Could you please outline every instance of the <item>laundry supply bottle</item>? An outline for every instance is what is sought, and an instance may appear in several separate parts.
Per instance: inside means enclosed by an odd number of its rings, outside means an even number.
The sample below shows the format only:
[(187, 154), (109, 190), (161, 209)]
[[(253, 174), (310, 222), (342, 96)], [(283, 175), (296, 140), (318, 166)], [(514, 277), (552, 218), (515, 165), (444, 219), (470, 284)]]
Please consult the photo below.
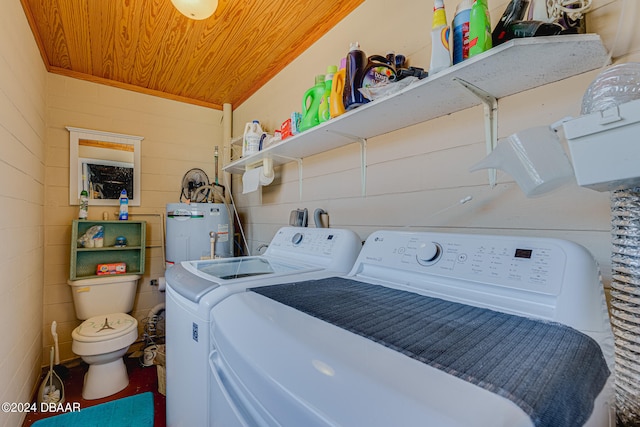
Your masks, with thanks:
[(358, 89), (361, 87), (364, 70), (368, 62), (365, 53), (361, 50), (358, 42), (353, 42), (351, 46), (346, 58), (345, 82), (343, 92), (343, 103), (346, 111), (350, 110), (368, 102), (368, 101)]
[(80, 194), (80, 198), (79, 203), (80, 203), (79, 214), (79, 219), (87, 219), (88, 217), (88, 194), (87, 190), (83, 188)]
[(324, 84), (325, 90), (321, 99), (319, 107), (318, 119), (320, 123), (327, 121), (331, 118), (330, 113), (330, 101), (332, 84), (333, 78), (337, 70), (337, 66), (333, 65), (327, 66), (327, 74), (325, 75)]
[(373, 55), (367, 58), (367, 63), (364, 69), (360, 86), (362, 88), (385, 84), (390, 81), (394, 81), (396, 76), (395, 63), (395, 54), (387, 54), (386, 57), (379, 55)]
[(315, 78), (315, 85), (305, 92), (302, 101), (302, 118), (300, 124), (300, 133), (319, 124), (319, 109), (320, 103), (325, 92), (324, 75), (317, 75)]
[(258, 119), (253, 121), (245, 124), (244, 134), (243, 134), (242, 157), (247, 156), (258, 152), (260, 148), (260, 140), (263, 132)]
[(472, 0), (463, 0), (457, 5), (454, 18), (452, 24), (453, 31), (452, 42), (452, 62), (454, 65), (469, 58), (469, 21), (471, 9), (473, 4)]
[(487, 0), (474, 0), (474, 2), (470, 12), (469, 31), (469, 57), (476, 55), (490, 49), (492, 46), (492, 39), (490, 17), (487, 2)]
[(330, 117), (334, 118), (339, 116), (345, 112), (343, 97), (343, 92), (345, 83), (346, 63), (346, 58), (342, 58), (340, 68), (334, 75), (332, 81), (330, 101)]
[(128, 220), (128, 204), (129, 202), (126, 189), (122, 189), (119, 200), (120, 207), (119, 210), (119, 220)]
[(432, 29), (431, 36), (432, 42), (431, 59), (430, 63), (429, 74), (432, 75), (447, 68), (451, 65), (451, 59), (449, 49), (449, 36), (450, 30), (447, 21), (443, 0), (435, 0), (432, 22)]

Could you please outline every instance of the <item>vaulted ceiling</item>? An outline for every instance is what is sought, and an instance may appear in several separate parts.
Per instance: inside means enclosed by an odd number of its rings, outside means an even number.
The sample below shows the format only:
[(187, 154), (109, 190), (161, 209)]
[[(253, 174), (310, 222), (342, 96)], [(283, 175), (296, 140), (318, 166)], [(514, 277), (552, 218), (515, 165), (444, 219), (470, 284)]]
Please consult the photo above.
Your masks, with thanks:
[(221, 110), (223, 103), (231, 103), (234, 109), (365, 0), (220, 0), (216, 12), (209, 18), (199, 21), (188, 19), (177, 11), (169, 0), (21, 0), (47, 70), (55, 73)]

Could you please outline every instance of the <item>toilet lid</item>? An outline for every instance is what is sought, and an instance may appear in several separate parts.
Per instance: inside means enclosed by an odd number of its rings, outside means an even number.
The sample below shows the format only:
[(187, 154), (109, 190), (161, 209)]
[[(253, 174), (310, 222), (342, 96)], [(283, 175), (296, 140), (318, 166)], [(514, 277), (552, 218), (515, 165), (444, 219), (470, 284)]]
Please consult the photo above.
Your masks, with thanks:
[(111, 337), (118, 335), (124, 335), (137, 327), (137, 320), (128, 314), (122, 313), (112, 313), (114, 314), (101, 315), (90, 318), (84, 321), (81, 325), (77, 327), (75, 331), (79, 336), (91, 339)]

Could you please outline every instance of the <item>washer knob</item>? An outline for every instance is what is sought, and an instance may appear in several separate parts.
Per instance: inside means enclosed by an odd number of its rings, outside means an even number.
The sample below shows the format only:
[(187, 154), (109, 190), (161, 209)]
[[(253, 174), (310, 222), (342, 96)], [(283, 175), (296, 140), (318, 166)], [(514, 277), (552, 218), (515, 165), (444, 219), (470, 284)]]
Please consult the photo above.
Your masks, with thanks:
[(298, 232), (299, 233), (295, 233), (291, 240), (294, 245), (297, 245), (301, 243), (303, 239), (303, 234)]
[(434, 242), (424, 242), (426, 243), (421, 243), (417, 249), (416, 256), (417, 262), (422, 265), (430, 265), (436, 262), (439, 258), (442, 252), (442, 250), (439, 244)]

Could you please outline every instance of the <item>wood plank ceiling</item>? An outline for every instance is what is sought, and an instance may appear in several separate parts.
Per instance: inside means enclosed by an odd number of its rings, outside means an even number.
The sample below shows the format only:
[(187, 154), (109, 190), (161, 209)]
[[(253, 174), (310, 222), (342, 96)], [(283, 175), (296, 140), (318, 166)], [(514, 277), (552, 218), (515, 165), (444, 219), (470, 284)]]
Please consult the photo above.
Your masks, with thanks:
[(217, 10), (210, 18), (200, 21), (188, 19), (177, 11), (169, 0), (20, 0), (48, 71), (55, 73), (217, 109), (227, 102), (236, 108), (264, 84), (365, 0), (220, 0)]

